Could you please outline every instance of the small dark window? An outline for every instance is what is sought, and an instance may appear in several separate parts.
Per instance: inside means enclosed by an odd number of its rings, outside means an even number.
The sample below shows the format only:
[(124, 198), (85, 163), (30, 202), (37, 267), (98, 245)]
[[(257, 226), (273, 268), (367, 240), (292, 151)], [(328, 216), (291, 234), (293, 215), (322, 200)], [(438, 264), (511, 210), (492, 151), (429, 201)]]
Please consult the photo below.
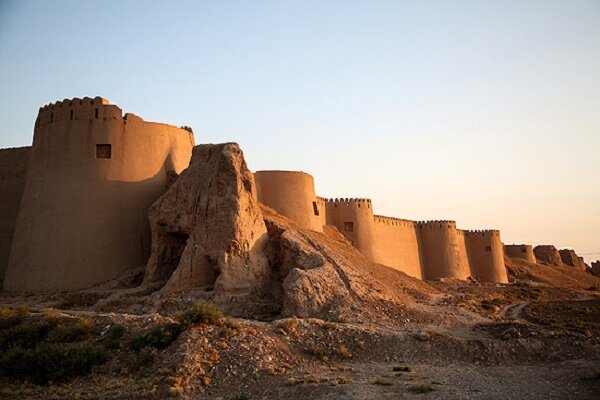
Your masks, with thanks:
[(524, 253), (526, 253), (526, 249), (524, 248), (523, 248), (520, 250)]
[(485, 246), (485, 251), (487, 252), (491, 252), (492, 248), (491, 250), (491, 246)]
[(100, 159), (101, 158), (106, 159), (110, 159), (111, 157), (111, 145), (109, 144), (97, 144), (96, 147), (96, 158)]
[(312, 204), (313, 204), (313, 208), (314, 214), (315, 216), (319, 216), (319, 212), (318, 208), (317, 203), (313, 201)]
[(74, 111), (72, 109), (70, 112), (70, 120), (73, 120), (74, 115)]
[(349, 232), (353, 232), (353, 222), (344, 222), (344, 231)]
[(95, 119), (98, 119), (98, 108), (95, 108)]

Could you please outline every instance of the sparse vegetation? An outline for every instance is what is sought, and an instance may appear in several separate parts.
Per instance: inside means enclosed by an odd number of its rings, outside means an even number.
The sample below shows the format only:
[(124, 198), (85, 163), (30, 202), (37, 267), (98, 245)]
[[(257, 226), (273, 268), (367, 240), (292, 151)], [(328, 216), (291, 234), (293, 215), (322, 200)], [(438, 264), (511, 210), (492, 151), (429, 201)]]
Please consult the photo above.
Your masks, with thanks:
[(374, 384), (379, 385), (386, 386), (390, 386), (394, 384), (393, 380), (387, 377), (377, 377), (374, 382)]
[(412, 370), (413, 369), (409, 366), (394, 366), (393, 369), (394, 372), (411, 372)]
[(0, 334), (0, 351), (4, 352), (15, 347), (27, 349), (32, 349), (45, 340), (52, 327), (46, 323), (29, 323), (27, 324), (14, 326), (4, 330)]
[(339, 329), (339, 325), (337, 323), (333, 322), (327, 322), (322, 326), (327, 330), (335, 330)]
[(132, 337), (131, 344), (132, 348), (137, 352), (146, 347), (150, 346), (160, 350), (164, 349), (171, 345), (172, 342), (175, 341), (183, 329), (180, 324), (164, 324), (166, 325), (157, 326), (142, 334)]
[(223, 317), (223, 313), (211, 305), (203, 303), (198, 303), (179, 313), (176, 316), (177, 321), (183, 325), (189, 327), (193, 325), (201, 323), (218, 325)]
[(70, 343), (80, 341), (86, 338), (92, 331), (94, 326), (93, 322), (90, 318), (87, 317), (83, 318), (79, 318), (75, 324), (69, 324), (69, 320), (64, 324), (58, 323), (49, 333), (47, 338), (48, 342), (61, 343)]
[(336, 348), (336, 352), (340, 358), (348, 359), (352, 357), (352, 353), (350, 351), (346, 346), (342, 345), (340, 345), (340, 346)]
[(16, 347), (5, 353), (0, 362), (0, 374), (9, 378), (30, 381), (37, 384), (46, 384), (50, 382), (63, 382), (80, 375), (90, 374), (93, 366), (106, 362), (108, 356), (101, 350), (92, 346), (85, 346), (56, 343), (44, 343), (32, 349)]
[(321, 346), (309, 346), (306, 350), (308, 354), (324, 360), (325, 362), (328, 358), (328, 354), (325, 348)]
[(298, 323), (297, 319), (293, 318), (292, 319), (288, 319), (281, 322), (277, 325), (278, 327), (278, 332), (281, 333), (288, 333), (296, 330)]
[(485, 310), (489, 310), (491, 311), (496, 310), (500, 307), (501, 307), (503, 303), (501, 299), (496, 298), (492, 298), (494, 299), (486, 299), (482, 301), (481, 302), (481, 307), (485, 309)]
[(429, 383), (416, 382), (411, 385), (409, 389), (411, 392), (416, 393), (422, 394), (430, 392), (436, 389)]
[(107, 332), (104, 341), (107, 347), (114, 349), (120, 347), (121, 340), (126, 332), (126, 327), (119, 324), (115, 324), (110, 327)]

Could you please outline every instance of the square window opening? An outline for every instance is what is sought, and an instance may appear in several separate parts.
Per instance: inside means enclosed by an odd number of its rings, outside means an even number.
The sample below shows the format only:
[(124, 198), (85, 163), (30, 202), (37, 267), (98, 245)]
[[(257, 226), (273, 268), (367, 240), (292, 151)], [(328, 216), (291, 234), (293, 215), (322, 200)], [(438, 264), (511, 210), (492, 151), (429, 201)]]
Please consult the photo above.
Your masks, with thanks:
[(111, 145), (109, 144), (97, 144), (96, 147), (96, 158), (99, 159), (111, 159), (112, 154)]
[(344, 231), (349, 232), (353, 232), (353, 222), (344, 222)]

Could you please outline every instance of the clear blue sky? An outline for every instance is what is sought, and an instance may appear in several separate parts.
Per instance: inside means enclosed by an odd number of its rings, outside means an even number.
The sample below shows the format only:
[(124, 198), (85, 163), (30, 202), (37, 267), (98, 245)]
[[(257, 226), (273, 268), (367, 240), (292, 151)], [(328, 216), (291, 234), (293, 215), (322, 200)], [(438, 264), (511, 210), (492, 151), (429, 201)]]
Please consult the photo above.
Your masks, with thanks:
[(197, 143), (235, 141), (242, 145), (251, 169), (301, 169), (314, 175), (321, 196), (372, 197), (377, 213), (412, 219), (455, 219), (461, 228), (499, 228), (506, 243), (547, 243), (574, 248), (588, 260), (600, 258), (600, 1), (312, 1), (229, 1), (225, 2), (129, 1), (0, 1), (0, 147), (30, 145), (38, 106), (66, 98), (99, 95), (147, 120), (193, 126)]

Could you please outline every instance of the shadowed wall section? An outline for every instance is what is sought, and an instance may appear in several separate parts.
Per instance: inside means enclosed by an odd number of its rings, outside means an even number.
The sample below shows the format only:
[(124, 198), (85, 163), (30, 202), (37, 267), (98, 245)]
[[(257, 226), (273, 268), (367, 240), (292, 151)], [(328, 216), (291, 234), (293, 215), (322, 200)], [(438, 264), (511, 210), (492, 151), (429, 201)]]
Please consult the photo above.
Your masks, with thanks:
[(0, 149), (0, 288), (2, 286), (8, 262), (16, 220), (22, 195), (24, 190), (26, 173), (30, 147)]
[(41, 108), (35, 126), (33, 144), (29, 160), (26, 184), (21, 203), (4, 284), (4, 289), (31, 291), (84, 288), (113, 278), (124, 272), (144, 265), (149, 255), (150, 236), (148, 218), (148, 208), (165, 190), (171, 174), (180, 172), (188, 166), (194, 141), (191, 130), (158, 123), (147, 122), (132, 114), (122, 115), (121, 109), (101, 97), (61, 101)]

